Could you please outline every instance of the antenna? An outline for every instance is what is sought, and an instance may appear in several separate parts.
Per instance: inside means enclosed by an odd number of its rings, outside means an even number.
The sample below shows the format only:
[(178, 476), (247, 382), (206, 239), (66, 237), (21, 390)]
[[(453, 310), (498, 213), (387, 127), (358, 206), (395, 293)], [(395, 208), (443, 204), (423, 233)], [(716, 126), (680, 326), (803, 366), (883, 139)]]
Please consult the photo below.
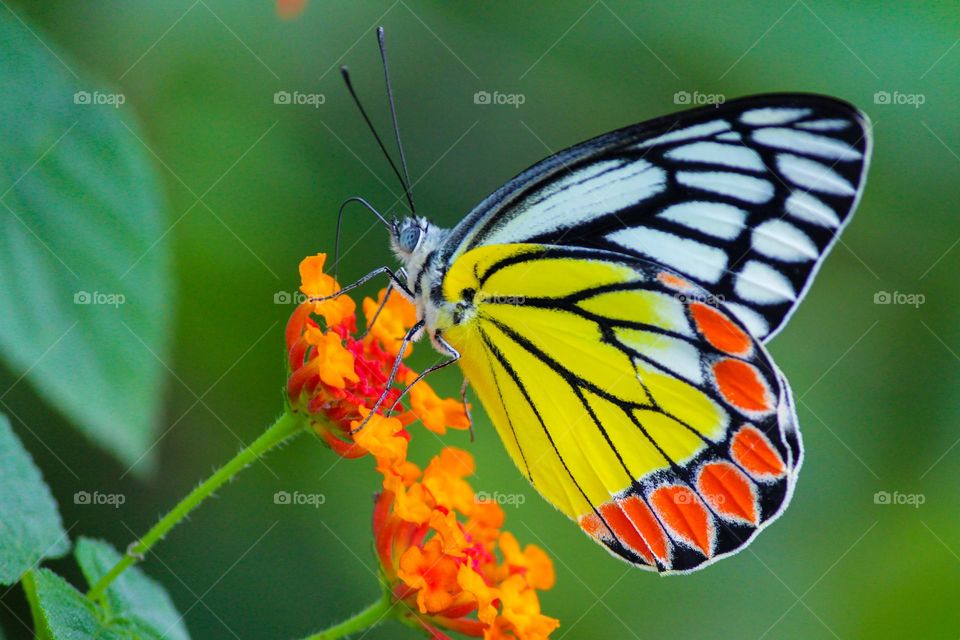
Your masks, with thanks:
[(398, 122), (394, 96), (388, 66), (385, 41), (385, 33), (384, 29), (381, 25), (377, 30), (378, 41), (384, 74), (387, 94), (396, 144), (399, 152), (400, 161), (405, 181), (405, 191), (412, 210), (414, 209), (411, 191), (412, 187), (398, 126)]
[(395, 232), (396, 226), (396, 222), (390, 222), (371, 205), (368, 201), (361, 197), (357, 196), (352, 196), (344, 201), (341, 205), (338, 212), (335, 237), (335, 250), (333, 266), (335, 276), (338, 280), (339, 274), (340, 242), (342, 221), (344, 212), (347, 206), (352, 203), (358, 203), (364, 206), (368, 210), (375, 215), (375, 217), (387, 227), (388, 231)]
[(387, 150), (383, 141), (364, 108), (352, 83), (348, 68), (345, 64), (341, 68), (341, 75), (354, 102), (397, 178), (400, 182), (407, 202), (412, 213), (416, 213), (404, 153), (400, 141), (394, 101), (387, 67), (385, 47), (382, 27), (377, 27), (378, 38), (387, 86), (387, 93), (390, 106), (393, 127), (403, 169), (402, 174)]

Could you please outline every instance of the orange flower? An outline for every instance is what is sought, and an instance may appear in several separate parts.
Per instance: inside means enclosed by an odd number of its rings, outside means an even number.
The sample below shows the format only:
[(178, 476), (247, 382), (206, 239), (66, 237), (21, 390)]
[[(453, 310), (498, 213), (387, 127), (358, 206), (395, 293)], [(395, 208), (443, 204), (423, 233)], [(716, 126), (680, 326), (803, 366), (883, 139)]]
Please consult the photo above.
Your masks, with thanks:
[[(370, 328), (370, 338), (378, 340), (391, 355), (396, 356), (407, 330), (417, 322), (417, 311), (413, 304), (394, 291), (383, 305), (386, 289), (381, 289), (376, 301), (368, 297), (363, 300), (363, 312), (368, 321), (368, 327), (379, 307), (380, 311), (376, 318), (376, 322)], [(409, 358), (413, 348), (409, 342), (402, 357)]]
[(500, 597), (498, 589), (487, 584), (483, 577), (467, 564), (460, 566), (457, 577), (458, 584), (467, 592), (474, 596), (477, 600), (477, 616), (480, 621), (488, 625), (493, 624), (497, 616), (497, 610), (496, 602)]
[(503, 532), (499, 539), (499, 547), (504, 557), (504, 564), (508, 566), (511, 573), (519, 572), (525, 575), (530, 585), (538, 589), (546, 590), (552, 588), (555, 582), (555, 576), (552, 562), (543, 550), (532, 544), (527, 545), (522, 552), (516, 539), (510, 532)]
[[(410, 389), (410, 403), (413, 414), (422, 421), (423, 425), (428, 429), (439, 435), (445, 435), (447, 428), (464, 430), (470, 428), (470, 422), (462, 402), (449, 398), (441, 399), (430, 386), (417, 384)], [(406, 383), (411, 383), (416, 376), (411, 373), (407, 375)]]
[[(377, 470), (385, 475), (392, 474), (402, 478), (404, 474), (403, 470), (407, 462), (406, 458), (409, 436), (398, 419), (384, 417), (378, 414), (373, 414), (364, 429), (357, 432), (354, 437), (354, 441), (373, 455), (377, 461)], [(360, 417), (364, 420), (371, 412), (365, 407), (359, 407)], [(351, 423), (351, 427), (355, 429), (362, 423), (358, 420)]]
[(292, 19), (300, 15), (306, 7), (307, 0), (277, 0), (276, 6), (278, 15), (284, 19)]
[(430, 492), (437, 504), (445, 508), (457, 510), (465, 515), (469, 515), (472, 511), (476, 502), (474, 491), (470, 485), (464, 478), (474, 472), (475, 466), (472, 455), (465, 451), (451, 447), (447, 447), (431, 460), (424, 472), (422, 483)]
[[(402, 338), (417, 321), (415, 307), (398, 295), (391, 296), (364, 339), (358, 340), (352, 334), (356, 325), (355, 304), (347, 295), (342, 295), (320, 302), (305, 301), (291, 314), (286, 331), (289, 371), (287, 391), (291, 409), (311, 416), (315, 428), (327, 444), (340, 456), (359, 457), (369, 453), (366, 448), (353, 442), (349, 432), (359, 426), (386, 390), (386, 395), (377, 412), (382, 414), (392, 407), (402, 391), (401, 383), (412, 382), (417, 373), (400, 362), (396, 385), (386, 388), (390, 373), (394, 365)], [(454, 428), (462, 428), (469, 423), (461, 406), (455, 399), (439, 399), (426, 381), (421, 380), (411, 390), (426, 419), (423, 423), (434, 431), (445, 432), (444, 419)], [(301, 292), (312, 297), (328, 297), (340, 291), (339, 283), (323, 271), (327, 256), (321, 253), (304, 259), (300, 264)], [(397, 417), (405, 427), (418, 418), (417, 412), (404, 410), (399, 404)], [(371, 320), (378, 304), (367, 298), (364, 305), (365, 312)]]
[(459, 567), (455, 559), (444, 552), (438, 538), (433, 538), (422, 547), (413, 546), (406, 549), (400, 559), (397, 575), (408, 586), (416, 591), (416, 602), (420, 613), (439, 613), (452, 604), (459, 589), (456, 578)]
[(558, 620), (541, 615), (539, 602), (535, 589), (519, 575), (514, 575), (500, 584), (500, 595), (503, 606), (502, 616), (512, 627), (517, 636), (530, 640), (538, 640), (547, 638), (559, 625)]
[(313, 347), (315, 355), (308, 365), (313, 370), (323, 383), (333, 388), (342, 389), (346, 387), (348, 381), (356, 383), (359, 379), (354, 368), (354, 356), (344, 348), (342, 341), (335, 333), (323, 333), (315, 327), (310, 327), (304, 335), (306, 342)]
[[(341, 457), (372, 456), (383, 479), (373, 516), (374, 542), (385, 586), (401, 618), (428, 631), (434, 639), (445, 639), (444, 629), (474, 637), (532, 640), (546, 639), (560, 622), (541, 614), (537, 591), (551, 588), (555, 580), (552, 560), (534, 544), (522, 548), (513, 535), (503, 530), (504, 512), (495, 502), (478, 501), (468, 478), (476, 469), (472, 454), (449, 446), (431, 459), (423, 471), (407, 458), (411, 437), (407, 427), (418, 418), (432, 432), (443, 435), (447, 428), (466, 429), (470, 424), (461, 401), (440, 398), (422, 379), (410, 389), (410, 411), (399, 407), (394, 417), (384, 415), (400, 396), (402, 383), (411, 384), (417, 374), (401, 362), (398, 369), (398, 385), (386, 385), (404, 335), (417, 322), (417, 309), (399, 296), (392, 296), (382, 308), (367, 336), (358, 341), (352, 334), (356, 326), (355, 305), (344, 295), (321, 302), (304, 302), (293, 312), (286, 329), (289, 371), (287, 394), (292, 410), (305, 413), (326, 443)], [(300, 263), (303, 293), (320, 298), (338, 292), (341, 285), (323, 271), (326, 256), (321, 253)], [(377, 301), (364, 299), (363, 310), (370, 323), (386, 292), (381, 291)], [(384, 401), (372, 412), (385, 390)]]
[[(325, 297), (339, 291), (340, 287), (336, 280), (323, 272), (326, 255), (322, 253), (308, 257), (301, 261), (299, 268), (302, 284), (300, 288), (301, 292), (310, 297)], [(328, 328), (339, 325), (345, 320), (354, 315), (356, 306), (353, 300), (347, 296), (340, 296), (333, 299), (314, 303), (314, 313), (324, 317)]]
[(505, 520), (505, 515), (501, 507), (493, 501), (485, 500), (476, 503), (465, 526), (466, 532), (474, 539), (486, 543), (491, 543), (496, 541)]
[(560, 623), (540, 613), (537, 590), (551, 587), (554, 581), (553, 565), (548, 556), (534, 544), (521, 549), (513, 535), (500, 529), (503, 523), (503, 512), (495, 503), (474, 501), (471, 487), (465, 478), (474, 470), (474, 460), (467, 452), (447, 447), (430, 461), (421, 478), (407, 485), (398, 475), (385, 474), (384, 491), (378, 498), (373, 523), (375, 543), (384, 577), (393, 597), (407, 606), (405, 616), (431, 633), (434, 638), (447, 638), (438, 629), (450, 629), (474, 637), (538, 640), (546, 638)]

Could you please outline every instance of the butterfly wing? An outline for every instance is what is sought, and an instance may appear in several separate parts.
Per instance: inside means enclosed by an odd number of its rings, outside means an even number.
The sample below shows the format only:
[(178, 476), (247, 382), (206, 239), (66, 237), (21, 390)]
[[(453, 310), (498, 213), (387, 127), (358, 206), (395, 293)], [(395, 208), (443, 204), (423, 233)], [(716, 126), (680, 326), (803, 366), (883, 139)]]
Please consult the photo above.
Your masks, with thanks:
[(470, 305), (437, 319), (444, 339), (461, 352), (461, 365), (517, 465), (539, 492), (614, 554), (634, 564), (662, 572), (688, 572), (740, 549), (787, 507), (802, 453), (789, 388), (763, 347), (729, 309), (687, 278), (646, 261), (598, 250), (529, 244), (485, 245), (466, 252), (453, 263), (443, 279), (443, 296), (450, 303), (469, 299)]
[(842, 101), (815, 95), (766, 95), (735, 100), (642, 123), (595, 138), (550, 157), (523, 172), (477, 206), (454, 231), (447, 244), (450, 260), (476, 247), (495, 244), (533, 243), (605, 249), (656, 262), (690, 279), (726, 302), (728, 308), (761, 340), (769, 339), (782, 325), (806, 291), (816, 271), (850, 217), (863, 189), (871, 148), (868, 120), (864, 114)]

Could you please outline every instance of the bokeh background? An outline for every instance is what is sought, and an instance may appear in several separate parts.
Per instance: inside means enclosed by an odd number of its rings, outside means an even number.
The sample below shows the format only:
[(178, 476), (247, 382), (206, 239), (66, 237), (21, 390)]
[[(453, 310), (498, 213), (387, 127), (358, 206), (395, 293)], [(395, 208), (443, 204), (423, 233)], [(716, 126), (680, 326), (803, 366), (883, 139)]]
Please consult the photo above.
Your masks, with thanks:
[[(121, 548), (279, 413), (283, 380), (282, 327), (293, 306), (275, 303), (275, 293), (296, 290), (300, 258), (332, 249), (336, 207), (348, 195), (363, 195), (384, 210), (399, 211), (399, 187), (350, 102), (335, 69), (347, 62), (376, 122), (387, 132), (388, 117), (372, 27), (386, 25), (400, 121), (419, 209), (443, 225), (453, 225), (476, 202), (521, 169), (552, 152), (600, 133), (682, 108), (678, 103), (770, 91), (813, 91), (842, 97), (862, 107), (874, 121), (876, 146), (866, 194), (855, 217), (799, 311), (770, 349), (794, 386), (807, 453), (795, 499), (785, 516), (746, 551), (695, 575), (662, 579), (617, 562), (539, 498), (513, 467), (482, 410), (475, 411), (477, 441), (458, 431), (444, 440), (475, 453), (480, 490), (524, 497), (522, 506), (507, 507), (508, 529), (548, 549), (557, 566), (557, 587), (543, 596), (543, 609), (563, 622), (555, 638), (954, 638), (960, 635), (960, 555), (958, 385), (960, 378), (959, 120), (960, 18), (953, 3), (741, 2), (394, 2), (310, 2), (299, 18), (281, 21), (271, 1), (173, 0), (167, 2), (7, 0), (0, 12), (14, 13), (70, 65), (127, 97), (118, 114), (140, 133), (163, 196), (161, 220), (150, 249), (171, 257), (175, 286), (146, 313), (172, 319), (170, 344), (160, 355), (162, 392), (149, 468), (134, 470), (80, 434), (13, 363), (0, 371), (3, 406), (51, 485), (71, 534), (99, 535)], [(266, 639), (304, 636), (364, 606), (377, 596), (368, 520), (377, 479), (369, 461), (340, 462), (317, 441), (304, 437), (249, 469), (164, 541), (143, 567), (169, 589), (195, 639)], [(357, 208), (345, 220), (342, 281), (391, 261), (383, 231)], [(0, 623), (10, 637), (28, 637), (15, 616), (30, 619), (18, 589), (3, 595)], [(320, 508), (273, 504), (275, 491), (325, 494)], [(75, 491), (121, 493), (123, 506), (74, 504)], [(323, 94), (323, 105), (274, 104), (277, 91)], [(475, 103), (480, 91), (522, 96), (522, 106)], [(395, 622), (366, 634), (369, 639), (418, 637)], [(414, 438), (414, 457), (423, 461), (440, 446), (430, 436)], [(459, 372), (439, 373), (434, 385), (452, 395), (459, 388)], [(83, 360), (58, 362), (64, 376), (84, 377)], [(69, 316), (40, 307), (41, 323), (69, 324)], [(65, 248), (87, 236), (49, 238), (38, 228), (40, 239)], [(72, 559), (51, 566), (76, 581)], [(436, 356), (424, 345), (414, 357), (428, 365)], [(883, 504), (881, 491), (915, 504)], [(116, 313), (134, 313), (138, 292), (126, 292), (132, 302)], [(157, 361), (144, 349), (142, 366), (156, 371)], [(109, 340), (132, 340), (120, 329)], [(876, 303), (888, 291), (895, 303)]]

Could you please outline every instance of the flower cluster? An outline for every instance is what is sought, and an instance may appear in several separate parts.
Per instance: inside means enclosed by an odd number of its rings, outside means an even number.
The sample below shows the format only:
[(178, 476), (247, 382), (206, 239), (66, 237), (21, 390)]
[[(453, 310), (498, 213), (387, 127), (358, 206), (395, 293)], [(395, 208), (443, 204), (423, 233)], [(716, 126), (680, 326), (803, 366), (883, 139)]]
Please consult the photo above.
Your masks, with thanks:
[[(396, 415), (385, 415), (401, 393), (392, 386), (376, 414), (369, 414), (386, 387), (391, 369), (400, 354), (404, 335), (416, 321), (416, 311), (407, 300), (380, 292), (378, 300), (364, 299), (363, 310), (368, 322), (366, 336), (356, 338), (356, 304), (347, 296), (303, 303), (292, 314), (286, 332), (290, 372), (286, 391), (292, 408), (309, 416), (316, 431), (335, 452), (344, 457), (372, 456), (383, 479), (373, 516), (374, 539), (384, 583), (402, 618), (427, 630), (435, 638), (446, 638), (441, 629), (492, 639), (546, 639), (560, 622), (541, 613), (537, 591), (554, 586), (553, 563), (544, 551), (532, 544), (522, 548), (512, 533), (502, 530), (505, 515), (497, 503), (477, 500), (467, 478), (475, 469), (471, 454), (452, 447), (445, 448), (422, 469), (406, 457), (411, 436), (406, 427), (418, 420), (433, 433), (443, 434), (447, 428), (466, 429), (470, 423), (464, 405), (455, 399), (441, 398), (422, 380), (409, 389), (409, 409), (399, 405)], [(306, 258), (300, 265), (303, 293), (316, 300), (340, 290), (337, 281), (323, 272), (325, 254)], [(417, 374), (401, 362), (396, 381), (409, 385)], [(408, 357), (413, 348), (408, 344), (401, 356)]]
[[(361, 412), (372, 408), (383, 393), (407, 331), (416, 321), (416, 311), (408, 301), (398, 295), (390, 296), (384, 304), (385, 290), (381, 290), (377, 301), (367, 297), (363, 302), (364, 315), (369, 319), (376, 317), (363, 338), (356, 338), (356, 304), (346, 295), (319, 302), (305, 301), (291, 315), (286, 331), (289, 371), (287, 394), (292, 408), (309, 416), (319, 434), (337, 454), (346, 457), (358, 457), (368, 453), (350, 437), (351, 424), (362, 417)], [(427, 429), (442, 435), (447, 428), (468, 429), (470, 423), (462, 404), (452, 398), (441, 399), (424, 380), (409, 389), (409, 410), (401, 410), (397, 417), (405, 426), (419, 419)], [(300, 267), (303, 293), (312, 298), (326, 297), (339, 290), (337, 281), (323, 271), (326, 255), (319, 254), (302, 260)], [(397, 372), (397, 383), (410, 384), (417, 374), (401, 362)], [(402, 390), (392, 386), (379, 408), (382, 412), (395, 404)], [(408, 357), (414, 348), (408, 343), (403, 356)]]
[(384, 489), (376, 501), (373, 524), (375, 543), (385, 582), (396, 601), (405, 603), (408, 617), (431, 633), (434, 638), (447, 638), (437, 627), (455, 630), (466, 635), (491, 639), (545, 639), (560, 623), (541, 613), (537, 590), (552, 588), (555, 578), (552, 562), (544, 551), (532, 544), (522, 548), (511, 532), (503, 531), (504, 513), (496, 502), (478, 501), (466, 477), (475, 470), (471, 454), (452, 447), (444, 448), (423, 471), (406, 459), (406, 439), (401, 436), (402, 427), (396, 419), (374, 416), (370, 423), (375, 428), (359, 432), (358, 439), (373, 452), (384, 479)]

